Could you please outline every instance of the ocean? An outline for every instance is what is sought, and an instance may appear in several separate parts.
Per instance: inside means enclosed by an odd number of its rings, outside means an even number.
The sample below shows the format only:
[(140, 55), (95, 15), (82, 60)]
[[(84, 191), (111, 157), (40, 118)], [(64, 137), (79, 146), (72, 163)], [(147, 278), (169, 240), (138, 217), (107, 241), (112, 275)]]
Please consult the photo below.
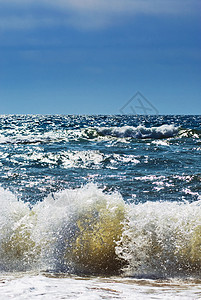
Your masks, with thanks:
[(177, 116), (113, 115), (82, 116), (66, 115), (0, 115), (0, 122), (0, 299), (95, 299), (201, 299), (201, 116)]

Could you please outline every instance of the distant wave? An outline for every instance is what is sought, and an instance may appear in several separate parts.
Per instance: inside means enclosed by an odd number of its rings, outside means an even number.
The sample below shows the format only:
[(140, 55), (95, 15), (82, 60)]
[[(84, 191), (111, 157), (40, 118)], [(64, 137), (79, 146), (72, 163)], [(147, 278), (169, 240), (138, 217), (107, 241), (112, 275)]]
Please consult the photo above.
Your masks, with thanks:
[(136, 127), (128, 126), (118, 127), (114, 127), (106, 128), (108, 127), (97, 129), (97, 130), (100, 135), (107, 136), (111, 136), (125, 138), (130, 137), (139, 139), (143, 139), (150, 138), (157, 139), (166, 138), (174, 136), (178, 133), (178, 128), (173, 125), (162, 125), (158, 127), (155, 127), (147, 128), (141, 125)]
[(179, 128), (173, 124), (165, 124), (157, 127), (147, 127), (140, 125), (136, 127), (132, 126), (110, 127), (95, 127), (79, 128), (63, 130), (54, 130), (44, 132), (46, 133), (37, 132), (33, 134), (30, 132), (27, 134), (23, 133), (22, 135), (19, 130), (9, 133), (9, 130), (5, 135), (0, 133), (0, 144), (44, 144), (65, 142), (74, 141), (78, 141), (80, 142), (88, 140), (97, 140), (101, 139), (109, 140), (112, 138), (116, 138), (151, 139), (162, 139), (174, 137), (187, 138), (191, 137), (196, 138), (201, 138), (201, 130)]
[(81, 274), (109, 274), (113, 275), (122, 272), (127, 275), (146, 278), (179, 276), (184, 278), (188, 276), (200, 276), (201, 264), (201, 200), (193, 203), (157, 202), (147, 202), (143, 204), (126, 204), (119, 193), (107, 194), (102, 190), (92, 183), (84, 187), (72, 190), (64, 190), (50, 195), (30, 209), (30, 205), (19, 200), (10, 192), (0, 188), (1, 205), (0, 220), (1, 233), (0, 238), (0, 270), (8, 271), (23, 271), (36, 269)]

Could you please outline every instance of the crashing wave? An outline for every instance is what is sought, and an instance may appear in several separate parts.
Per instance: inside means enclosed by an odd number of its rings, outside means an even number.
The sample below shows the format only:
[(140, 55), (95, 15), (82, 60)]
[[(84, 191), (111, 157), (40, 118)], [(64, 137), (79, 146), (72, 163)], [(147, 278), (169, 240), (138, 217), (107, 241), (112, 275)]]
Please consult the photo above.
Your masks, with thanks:
[(0, 238), (0, 270), (4, 271), (49, 270), (80, 274), (109, 274), (113, 275), (122, 272), (127, 275), (141, 277), (200, 276), (201, 264), (201, 200), (192, 203), (160, 202), (147, 202), (143, 204), (126, 204), (119, 193), (107, 194), (93, 183), (84, 187), (72, 190), (64, 190), (50, 195), (41, 202), (39, 202), (30, 209), (30, 205), (18, 200), (13, 194), (0, 188), (1, 207), (0, 220), (1, 233)]

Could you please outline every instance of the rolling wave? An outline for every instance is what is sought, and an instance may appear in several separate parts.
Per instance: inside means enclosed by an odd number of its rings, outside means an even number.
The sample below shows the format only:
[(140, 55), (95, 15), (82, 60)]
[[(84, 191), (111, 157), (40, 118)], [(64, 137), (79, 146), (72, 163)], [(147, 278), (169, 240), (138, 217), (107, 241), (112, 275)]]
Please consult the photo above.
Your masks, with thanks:
[(178, 132), (178, 128), (173, 125), (162, 125), (158, 127), (155, 127), (147, 128), (141, 125), (136, 127), (129, 126), (117, 127), (106, 128), (101, 128), (97, 130), (99, 134), (105, 136), (109, 136), (125, 138), (129, 137), (138, 139), (142, 139), (151, 138), (156, 139), (167, 138), (175, 136)]
[(161, 202), (147, 202), (143, 204), (126, 204), (119, 193), (106, 194), (94, 184), (89, 184), (81, 188), (72, 190), (64, 190), (50, 195), (30, 208), (30, 204), (20, 201), (9, 191), (0, 188), (1, 205), (0, 222), (1, 231), (0, 240), (0, 271), (8, 271), (45, 270), (81, 274), (116, 274), (120, 273), (137, 277), (143, 277), (200, 276), (201, 264), (201, 201), (191, 203)]
[(95, 127), (79, 128), (60, 130), (51, 130), (44, 133), (39, 131), (33, 133), (28, 131), (27, 134), (24, 132), (20, 133), (20, 130), (15, 131), (0, 133), (0, 144), (40, 144), (59, 143), (64, 142), (75, 141), (81, 142), (84, 140), (93, 140), (97, 141), (103, 138), (105, 141), (109, 141), (113, 138), (120, 139), (126, 138), (139, 139), (165, 139), (174, 137), (185, 138), (193, 137), (194, 138), (201, 138), (201, 131), (194, 129), (186, 129), (178, 127), (173, 124), (165, 124), (160, 126), (147, 127), (140, 125), (136, 127), (132, 126), (110, 127)]

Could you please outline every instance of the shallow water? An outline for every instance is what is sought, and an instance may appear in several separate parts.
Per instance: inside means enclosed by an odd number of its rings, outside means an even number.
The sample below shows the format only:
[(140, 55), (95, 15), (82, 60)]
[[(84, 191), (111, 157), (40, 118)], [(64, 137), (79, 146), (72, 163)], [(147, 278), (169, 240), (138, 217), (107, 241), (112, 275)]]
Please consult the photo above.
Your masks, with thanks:
[(4, 277), (0, 279), (0, 299), (8, 299), (12, 298), (21, 300), (22, 299), (102, 299), (180, 299), (201, 299), (201, 287), (200, 282), (188, 280), (189, 281), (175, 280), (152, 280), (125, 278), (120, 278), (112, 277), (108, 278), (94, 277), (82, 277), (66, 276), (62, 274), (58, 275), (54, 275), (42, 274), (38, 275), (30, 274), (15, 274), (11, 275), (4, 275)]

